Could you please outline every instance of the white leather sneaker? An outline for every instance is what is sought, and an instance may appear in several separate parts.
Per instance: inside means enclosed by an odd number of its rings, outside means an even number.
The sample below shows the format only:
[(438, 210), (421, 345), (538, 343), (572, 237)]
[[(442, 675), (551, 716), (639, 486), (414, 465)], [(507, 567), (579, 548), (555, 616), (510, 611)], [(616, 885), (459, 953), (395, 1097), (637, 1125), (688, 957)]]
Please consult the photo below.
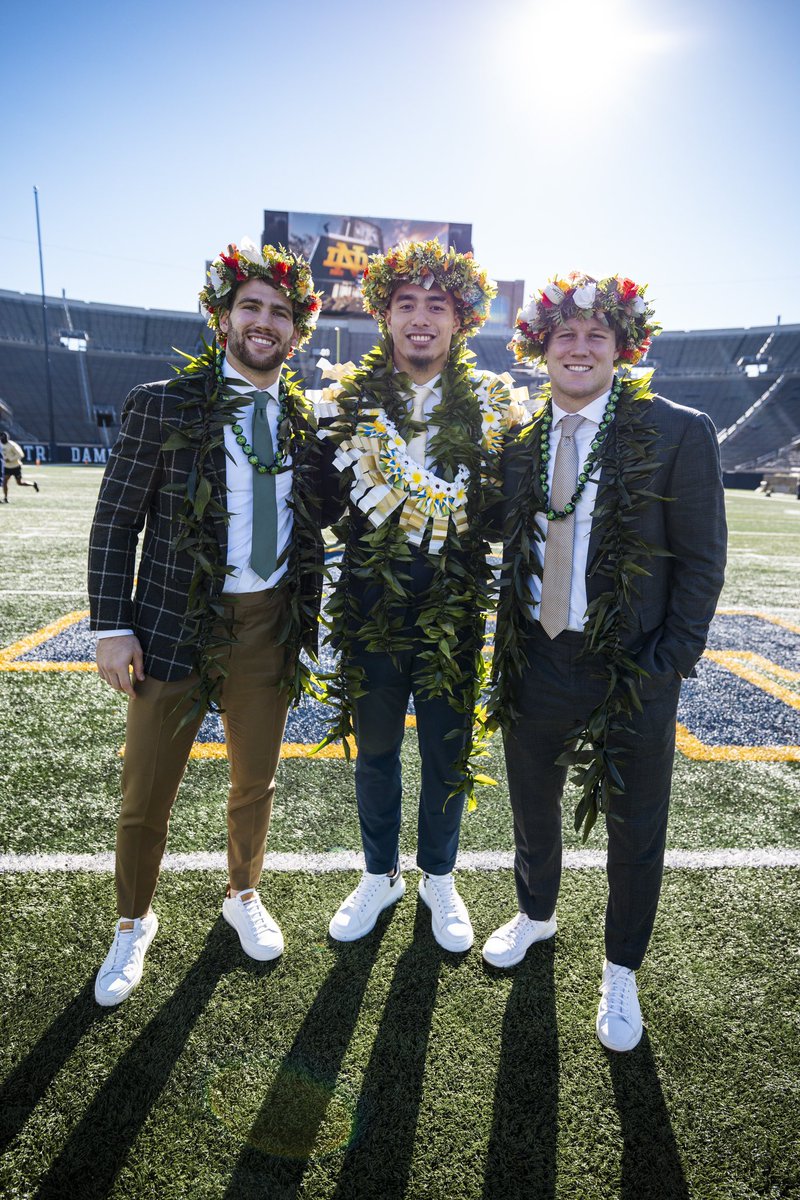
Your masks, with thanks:
[(117, 922), (111, 947), (97, 975), (95, 983), (95, 999), (100, 1006), (114, 1006), (125, 1000), (141, 979), (145, 954), (158, 928), (158, 919), (152, 911), (138, 919), (120, 918)]
[(534, 943), (554, 937), (557, 927), (555, 912), (547, 921), (536, 921), (519, 911), (514, 918), (493, 932), (483, 947), (483, 959), (491, 965), (505, 969), (515, 966), (522, 961), (528, 950)]
[(222, 916), (237, 932), (244, 952), (250, 957), (259, 961), (268, 961), (279, 957), (284, 949), (284, 940), (279, 925), (264, 907), (255, 889), (249, 889), (242, 892), (236, 897), (229, 896), (223, 901)]
[(466, 906), (457, 891), (453, 874), (437, 875), (423, 873), (420, 879), (418, 890), (421, 898), (431, 911), (433, 936), (439, 945), (450, 952), (464, 952), (472, 946), (474, 938), (473, 930)]
[(343, 902), (329, 923), (329, 934), (335, 940), (345, 942), (355, 941), (369, 933), (374, 927), (381, 912), (401, 899), (405, 892), (405, 882), (399, 870), (393, 875), (373, 874), (365, 871), (358, 885)]
[(643, 1026), (634, 971), (604, 960), (602, 979), (600, 989), (601, 998), (596, 1021), (596, 1030), (600, 1041), (608, 1049), (619, 1052), (631, 1051), (642, 1038)]

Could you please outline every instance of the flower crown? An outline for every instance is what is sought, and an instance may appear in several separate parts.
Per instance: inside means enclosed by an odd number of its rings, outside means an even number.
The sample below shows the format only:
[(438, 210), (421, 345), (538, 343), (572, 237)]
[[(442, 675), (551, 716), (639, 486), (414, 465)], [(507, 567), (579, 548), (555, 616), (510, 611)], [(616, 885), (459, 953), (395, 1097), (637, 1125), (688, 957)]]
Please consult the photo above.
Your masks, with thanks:
[(458, 336), (466, 337), (476, 333), (488, 317), (490, 301), (497, 293), (496, 285), (488, 277), (486, 272), (475, 263), (471, 253), (462, 254), (451, 248), (447, 251), (438, 240), (402, 242), (384, 254), (372, 254), (363, 275), (362, 288), (364, 307), (379, 323), (386, 333), (385, 317), (394, 287), (401, 279), (428, 289), (435, 284), (452, 295), (460, 325)]
[(654, 310), (645, 299), (646, 285), (639, 285), (623, 276), (613, 276), (598, 281), (589, 275), (573, 272), (565, 279), (556, 277), (549, 281), (538, 295), (533, 296), (517, 317), (515, 331), (509, 346), (518, 361), (544, 359), (547, 338), (557, 328), (573, 317), (597, 318), (607, 323), (617, 336), (618, 348), (617, 361), (634, 366), (644, 357), (650, 346), (652, 337), (661, 331), (661, 327), (655, 320)]
[(243, 238), (240, 247), (232, 244), (214, 260), (207, 273), (209, 281), (199, 294), (202, 308), (221, 345), (225, 346), (226, 338), (219, 326), (219, 310), (230, 308), (229, 297), (231, 290), (237, 283), (256, 278), (284, 291), (292, 303), (294, 325), (298, 335), (297, 346), (301, 346), (311, 337), (322, 307), (322, 294), (314, 290), (314, 283), (308, 262), (302, 257), (282, 248), (266, 245), (260, 250), (250, 238)]

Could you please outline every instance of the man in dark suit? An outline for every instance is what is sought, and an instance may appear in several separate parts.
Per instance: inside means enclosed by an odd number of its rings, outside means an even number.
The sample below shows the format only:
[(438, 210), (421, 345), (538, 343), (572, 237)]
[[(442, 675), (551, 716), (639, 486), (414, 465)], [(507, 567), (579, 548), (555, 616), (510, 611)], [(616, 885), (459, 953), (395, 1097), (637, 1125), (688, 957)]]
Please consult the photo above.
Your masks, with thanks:
[(703, 650), (723, 580), (727, 538), (716, 432), (707, 415), (674, 404), (649, 391), (649, 377), (624, 377), (621, 367), (638, 363), (658, 328), (642, 288), (626, 278), (575, 275), (551, 281), (519, 316), (512, 346), (520, 360), (545, 361), (550, 379), (543, 406), (506, 452), (504, 488), (506, 500), (504, 567), (495, 646), (494, 714), (505, 726), (505, 751), (516, 841), (515, 874), (519, 912), (486, 941), (484, 959), (502, 969), (519, 963), (532, 943), (554, 936), (561, 867), (561, 797), (569, 764), (575, 766), (584, 789), (575, 820), (588, 833), (598, 812), (606, 814), (609, 896), (597, 1034), (607, 1048), (626, 1052), (641, 1040), (642, 1026), (635, 976), (652, 932), (661, 884), (679, 691)]
[[(100, 1005), (120, 1004), (141, 978), (143, 958), (159, 924), (151, 906), (166, 840), (170, 812), (199, 726), (209, 706), (222, 712), (230, 770), (227, 812), (229, 884), (222, 915), (237, 930), (244, 952), (260, 961), (277, 957), (283, 950), (283, 935), (257, 895), (281, 741), (292, 689), (303, 677), (300, 649), (314, 650), (321, 585), (322, 543), (318, 460), (323, 452), (308, 400), (282, 368), (286, 358), (311, 335), (320, 305), (306, 260), (267, 245), (260, 249), (246, 239), (213, 262), (200, 297), (216, 335), (215, 345), (171, 381), (135, 387), (124, 404), (120, 435), (108, 461), (91, 532), (89, 574), (92, 628), (98, 633), (97, 660), (100, 677), (129, 697), (121, 811), (117, 828), (116, 884), (119, 919), (111, 949), (98, 974), (94, 993)], [(135, 591), (133, 587), (137, 542), (145, 529)]]

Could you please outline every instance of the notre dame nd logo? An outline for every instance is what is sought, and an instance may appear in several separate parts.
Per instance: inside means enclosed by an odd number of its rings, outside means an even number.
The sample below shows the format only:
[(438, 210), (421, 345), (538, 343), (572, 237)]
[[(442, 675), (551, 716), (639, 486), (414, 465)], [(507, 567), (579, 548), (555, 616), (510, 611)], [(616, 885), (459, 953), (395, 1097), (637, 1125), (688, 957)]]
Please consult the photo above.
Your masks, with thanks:
[(356, 244), (348, 245), (345, 241), (340, 240), (329, 244), (322, 268), (328, 270), (330, 275), (334, 277), (341, 277), (345, 272), (349, 272), (354, 279), (362, 275), (368, 264), (368, 256), (363, 246)]

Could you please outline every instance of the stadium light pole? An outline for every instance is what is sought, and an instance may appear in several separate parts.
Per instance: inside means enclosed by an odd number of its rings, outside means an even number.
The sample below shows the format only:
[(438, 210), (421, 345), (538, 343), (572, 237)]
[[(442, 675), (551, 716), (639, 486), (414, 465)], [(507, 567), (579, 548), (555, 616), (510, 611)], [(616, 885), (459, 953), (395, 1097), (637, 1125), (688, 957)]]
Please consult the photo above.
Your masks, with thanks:
[(41, 284), (43, 330), (45, 361), (46, 391), (47, 396), (49, 427), (49, 454), (50, 462), (55, 462), (56, 454), (54, 409), (50, 365), (45, 287), (38, 196), (38, 189), (35, 185), (33, 189), (34, 194)]

